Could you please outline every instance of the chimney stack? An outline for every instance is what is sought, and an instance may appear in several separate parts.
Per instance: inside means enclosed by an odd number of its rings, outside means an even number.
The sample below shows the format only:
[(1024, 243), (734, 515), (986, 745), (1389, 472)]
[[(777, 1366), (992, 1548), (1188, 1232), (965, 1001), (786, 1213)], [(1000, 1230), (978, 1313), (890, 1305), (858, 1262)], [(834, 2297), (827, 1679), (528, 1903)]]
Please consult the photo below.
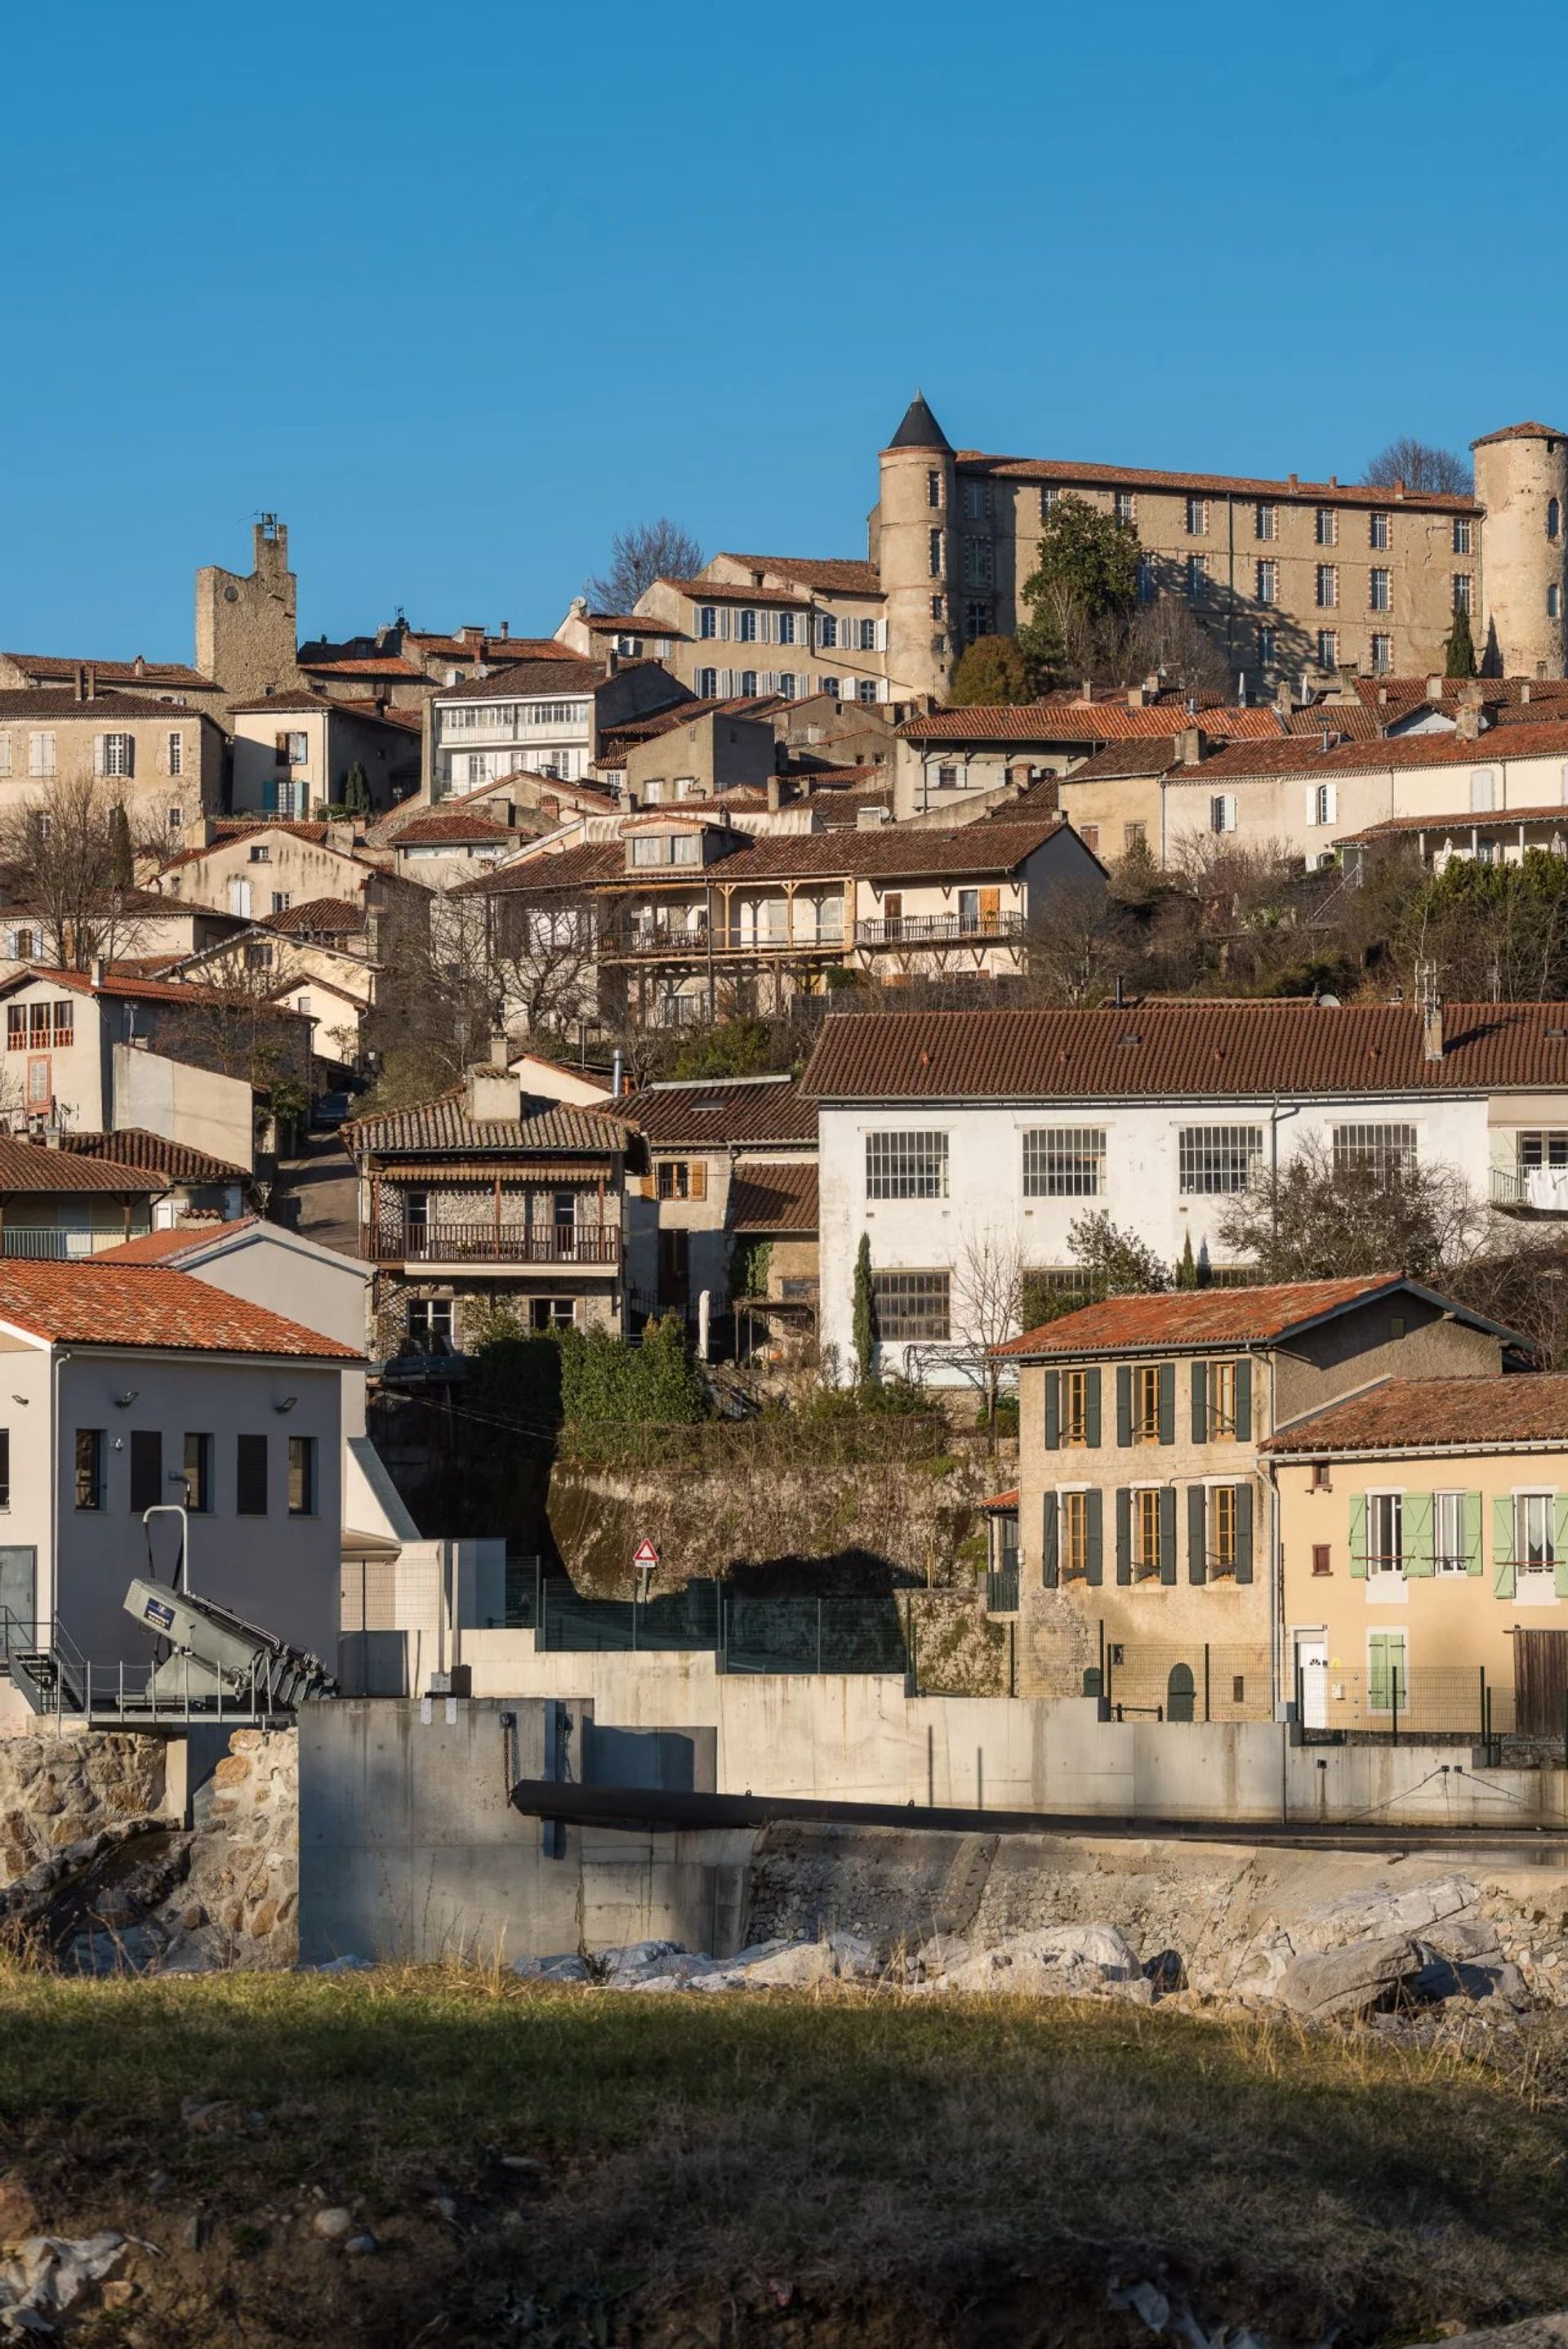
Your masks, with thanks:
[(1203, 730), (1194, 724), (1184, 729), (1176, 736), (1176, 756), (1181, 764), (1190, 766), (1200, 764), (1206, 753), (1207, 740)]
[(1429, 959), (1422, 959), (1417, 966), (1417, 998), (1421, 1015), (1424, 1058), (1429, 1063), (1441, 1063), (1445, 1050), (1442, 1004), (1437, 983), (1437, 966)]
[(1460, 708), (1457, 715), (1456, 730), (1456, 739), (1464, 741), (1479, 741), (1480, 730), (1479, 709), (1471, 703)]
[(780, 778), (776, 773), (769, 776), (767, 782), (767, 810), (771, 813), (779, 813), (781, 803)]
[(1428, 702), (1434, 705), (1440, 705), (1444, 698), (1445, 679), (1439, 675), (1430, 675), (1426, 681), (1425, 697)]

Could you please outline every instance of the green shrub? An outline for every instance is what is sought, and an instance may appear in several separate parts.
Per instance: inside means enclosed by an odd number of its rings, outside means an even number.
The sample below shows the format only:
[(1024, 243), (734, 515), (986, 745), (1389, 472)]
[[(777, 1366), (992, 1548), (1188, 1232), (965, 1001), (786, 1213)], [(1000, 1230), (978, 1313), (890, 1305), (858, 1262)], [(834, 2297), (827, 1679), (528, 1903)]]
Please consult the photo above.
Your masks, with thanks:
[(562, 1330), (559, 1342), (562, 1369), (562, 1406), (566, 1420), (580, 1423), (651, 1423), (665, 1426), (695, 1423), (707, 1416), (704, 1384), (688, 1350), (683, 1323), (673, 1316), (646, 1325), (635, 1347), (601, 1329)]

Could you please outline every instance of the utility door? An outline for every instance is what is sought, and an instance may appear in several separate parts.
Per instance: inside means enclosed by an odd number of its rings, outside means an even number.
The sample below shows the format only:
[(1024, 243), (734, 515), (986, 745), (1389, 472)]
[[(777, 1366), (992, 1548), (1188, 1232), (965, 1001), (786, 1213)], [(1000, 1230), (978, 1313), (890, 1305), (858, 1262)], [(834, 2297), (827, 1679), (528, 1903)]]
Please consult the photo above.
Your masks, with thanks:
[(1302, 1726), (1311, 1729), (1326, 1729), (1328, 1724), (1328, 1642), (1326, 1630), (1298, 1630), (1294, 1633), (1295, 1666), (1294, 1685), (1299, 1692)]

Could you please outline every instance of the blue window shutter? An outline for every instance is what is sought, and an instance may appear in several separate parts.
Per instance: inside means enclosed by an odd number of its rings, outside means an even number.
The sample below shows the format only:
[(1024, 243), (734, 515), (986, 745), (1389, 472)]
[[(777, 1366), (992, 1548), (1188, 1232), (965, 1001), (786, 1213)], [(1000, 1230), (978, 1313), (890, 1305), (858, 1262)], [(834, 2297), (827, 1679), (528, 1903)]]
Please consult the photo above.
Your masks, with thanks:
[(1057, 1497), (1054, 1491), (1043, 1495), (1043, 1586), (1047, 1588), (1056, 1588), (1058, 1585), (1058, 1518)]
[(1160, 1498), (1160, 1532), (1161, 1552), (1160, 1578), (1162, 1584), (1172, 1585), (1177, 1581), (1177, 1512), (1176, 1493), (1173, 1485), (1161, 1488)]
[(277, 808), (277, 782), (275, 777), (269, 777), (263, 780), (263, 812), (269, 814), (275, 814)]
[(1193, 1485), (1188, 1488), (1188, 1528), (1189, 1579), (1194, 1586), (1206, 1583), (1206, 1492), (1202, 1485)]
[(1253, 1489), (1250, 1481), (1243, 1481), (1236, 1485), (1236, 1549), (1235, 1579), (1238, 1584), (1250, 1583), (1253, 1578)]
[(1162, 1446), (1174, 1444), (1175, 1407), (1175, 1366), (1173, 1362), (1160, 1364), (1158, 1386), (1158, 1420), (1159, 1440)]
[(1091, 1368), (1087, 1371), (1085, 1423), (1086, 1442), (1088, 1448), (1098, 1449), (1101, 1443), (1101, 1374), (1099, 1368)]
[(1191, 1366), (1191, 1441), (1197, 1445), (1208, 1441), (1208, 1364), (1202, 1361), (1194, 1361)]
[(1126, 1488), (1119, 1488), (1116, 1495), (1116, 1579), (1119, 1584), (1131, 1584), (1131, 1492)]
[(1044, 1442), (1047, 1449), (1058, 1449), (1060, 1442), (1060, 1371), (1054, 1368), (1047, 1371), (1045, 1381)]
[(1116, 1402), (1117, 1443), (1119, 1447), (1129, 1447), (1131, 1442), (1131, 1368), (1124, 1363), (1116, 1368)]
[(1236, 1406), (1236, 1435), (1239, 1442), (1250, 1442), (1252, 1438), (1252, 1366), (1250, 1360), (1243, 1359), (1237, 1362), (1235, 1388)]
[(1086, 1537), (1087, 1567), (1086, 1580), (1088, 1585), (1099, 1586), (1103, 1583), (1103, 1495), (1098, 1490), (1090, 1490), (1086, 1496)]

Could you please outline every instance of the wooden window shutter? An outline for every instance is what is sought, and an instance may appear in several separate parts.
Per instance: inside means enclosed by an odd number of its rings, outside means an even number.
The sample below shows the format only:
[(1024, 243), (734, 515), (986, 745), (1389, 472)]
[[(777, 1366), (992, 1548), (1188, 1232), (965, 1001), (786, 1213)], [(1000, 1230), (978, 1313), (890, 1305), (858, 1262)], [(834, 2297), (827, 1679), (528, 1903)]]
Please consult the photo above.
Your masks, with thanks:
[(1365, 1578), (1367, 1575), (1367, 1501), (1364, 1494), (1351, 1496), (1349, 1513), (1350, 1575), (1356, 1578)]
[(275, 734), (274, 742), (274, 759), (276, 765), (288, 765), (288, 736), (286, 731), (280, 731)]
[(1208, 1363), (1196, 1360), (1191, 1365), (1191, 1441), (1198, 1445), (1208, 1441)]
[(95, 777), (102, 777), (106, 771), (106, 737), (102, 734), (95, 734), (93, 740), (93, 771)]
[(1047, 1449), (1060, 1448), (1060, 1371), (1054, 1368), (1047, 1371), (1045, 1383), (1044, 1424), (1044, 1443)]
[(1103, 1495), (1099, 1490), (1090, 1490), (1086, 1495), (1086, 1554), (1087, 1563), (1086, 1580), (1088, 1585), (1100, 1586), (1103, 1581)]
[(1099, 1367), (1088, 1369), (1086, 1377), (1085, 1435), (1087, 1447), (1098, 1450), (1101, 1442), (1101, 1374)]
[(1195, 1485), (1188, 1488), (1188, 1528), (1189, 1579), (1194, 1586), (1206, 1583), (1206, 1493), (1203, 1486)]
[(1516, 1569), (1513, 1553), (1513, 1506), (1511, 1495), (1498, 1495), (1493, 1497), (1493, 1543), (1494, 1594), (1501, 1599), (1511, 1600), (1516, 1596)]
[(1116, 1413), (1118, 1447), (1126, 1448), (1131, 1444), (1131, 1383), (1132, 1374), (1130, 1366), (1124, 1364), (1116, 1367)]
[(1159, 1439), (1161, 1445), (1169, 1445), (1174, 1443), (1175, 1403), (1175, 1365), (1171, 1362), (1160, 1364), (1158, 1392), (1158, 1419)]
[(1116, 1495), (1116, 1579), (1119, 1584), (1127, 1585), (1131, 1582), (1131, 1492), (1127, 1488), (1119, 1488)]
[(1042, 1585), (1047, 1588), (1057, 1588), (1059, 1578), (1058, 1557), (1058, 1518), (1057, 1497), (1054, 1491), (1043, 1495), (1042, 1514)]
[(1403, 1564), (1406, 1576), (1431, 1577), (1435, 1570), (1434, 1537), (1434, 1496), (1431, 1493), (1406, 1492), (1403, 1502)]
[(1253, 1493), (1251, 1482), (1243, 1482), (1235, 1487), (1235, 1538), (1236, 1546), (1234, 1578), (1237, 1583), (1251, 1583), (1253, 1578)]
[(1553, 1518), (1554, 1591), (1559, 1598), (1568, 1596), (1568, 1494), (1559, 1492), (1553, 1497)]
[(693, 1200), (706, 1200), (707, 1194), (707, 1168), (706, 1160), (698, 1159), (690, 1162), (688, 1172), (688, 1195)]
[(1160, 1495), (1160, 1578), (1162, 1584), (1172, 1585), (1177, 1581), (1177, 1521), (1176, 1493), (1173, 1485), (1162, 1488)]
[(1480, 1577), (1483, 1571), (1481, 1527), (1482, 1524), (1482, 1495), (1479, 1492), (1466, 1492), (1463, 1502), (1463, 1524), (1464, 1547), (1467, 1573), (1473, 1577)]
[(1249, 1359), (1237, 1361), (1235, 1375), (1235, 1398), (1236, 1440), (1245, 1443), (1252, 1441), (1252, 1379), (1253, 1366)]

